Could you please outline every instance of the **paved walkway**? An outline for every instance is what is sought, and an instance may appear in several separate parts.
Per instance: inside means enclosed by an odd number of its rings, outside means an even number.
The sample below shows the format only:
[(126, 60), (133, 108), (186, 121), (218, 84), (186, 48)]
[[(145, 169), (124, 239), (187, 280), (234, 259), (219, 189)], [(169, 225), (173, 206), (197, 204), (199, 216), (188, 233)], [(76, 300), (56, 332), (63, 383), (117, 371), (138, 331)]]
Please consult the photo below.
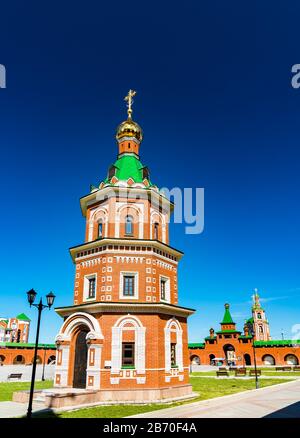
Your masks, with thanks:
[(284, 383), (269, 387), (244, 392), (217, 398), (198, 402), (191, 403), (176, 407), (159, 410), (143, 414), (136, 415), (129, 418), (259, 418), (263, 417), (276, 418), (300, 418), (300, 379), (295, 381)]
[[(243, 392), (218, 398), (191, 403), (172, 408), (168, 408), (126, 418), (259, 418), (263, 417), (282, 418), (300, 418), (300, 379), (295, 381), (284, 383), (269, 387), (253, 390)], [(25, 416), (27, 411), (27, 404), (5, 401), (7, 402), (0, 402), (0, 418), (8, 418)], [(33, 412), (45, 410), (40, 404), (33, 404)]]
[[(0, 402), (0, 418), (9, 418), (26, 416), (28, 404), (26, 403), (19, 403), (10, 401), (6, 401), (4, 402)], [(41, 405), (37, 405), (33, 404), (33, 412), (42, 410)]]

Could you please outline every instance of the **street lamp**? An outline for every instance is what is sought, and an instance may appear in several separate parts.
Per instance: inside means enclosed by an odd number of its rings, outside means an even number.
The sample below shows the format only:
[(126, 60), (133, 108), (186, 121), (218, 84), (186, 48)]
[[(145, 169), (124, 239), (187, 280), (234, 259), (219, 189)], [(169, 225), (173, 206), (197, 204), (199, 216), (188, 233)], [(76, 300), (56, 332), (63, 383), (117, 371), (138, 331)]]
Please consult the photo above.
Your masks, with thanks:
[(51, 308), (54, 302), (55, 295), (51, 292), (46, 295), (47, 305), (44, 305), (41, 297), (39, 304), (34, 304), (35, 299), (37, 294), (33, 288), (27, 292), (27, 296), (30, 307), (33, 306), (38, 309), (38, 315), (37, 328), (35, 346), (33, 364), (30, 391), (28, 407), (27, 414), (27, 418), (31, 418), (32, 412), (32, 407), (34, 388), (36, 370), (36, 366), (38, 347), (39, 336), (40, 326), (41, 315), (42, 311), (46, 308)]
[(42, 379), (40, 380), (45, 381), (45, 368), (46, 352), (46, 348), (44, 344), (44, 351), (43, 364)]
[(259, 387), (259, 384), (257, 372), (256, 352), (255, 346), (254, 344), (255, 336), (254, 321), (253, 323), (249, 322), (247, 324), (250, 335), (251, 333), (252, 339), (253, 354), (254, 360), (255, 378), (256, 389), (260, 388)]

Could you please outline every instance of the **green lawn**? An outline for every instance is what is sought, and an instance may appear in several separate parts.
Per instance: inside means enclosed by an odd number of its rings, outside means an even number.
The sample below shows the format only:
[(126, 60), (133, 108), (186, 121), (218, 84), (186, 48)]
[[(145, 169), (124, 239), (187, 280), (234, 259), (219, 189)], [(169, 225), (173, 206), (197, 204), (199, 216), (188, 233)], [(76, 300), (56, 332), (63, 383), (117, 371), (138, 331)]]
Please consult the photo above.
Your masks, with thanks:
[[(12, 396), (14, 391), (29, 390), (30, 388), (30, 382), (1, 382), (0, 385), (0, 401), (8, 401), (12, 400)], [(39, 381), (35, 383), (35, 389), (44, 389), (53, 387), (53, 381), (49, 380), (47, 380), (43, 382)]]
[[(191, 379), (194, 392), (198, 392), (199, 396), (189, 401), (169, 404), (128, 405), (102, 406), (88, 408), (58, 413), (56, 414), (52, 413), (37, 415), (44, 418), (47, 417), (72, 418), (118, 418), (151, 411), (168, 407), (172, 407), (191, 402), (213, 398), (231, 394), (255, 388), (255, 383), (254, 379), (241, 380), (235, 379), (220, 379), (195, 377)], [(279, 379), (265, 379), (260, 381), (260, 387), (262, 387), (287, 382), (287, 380)]]

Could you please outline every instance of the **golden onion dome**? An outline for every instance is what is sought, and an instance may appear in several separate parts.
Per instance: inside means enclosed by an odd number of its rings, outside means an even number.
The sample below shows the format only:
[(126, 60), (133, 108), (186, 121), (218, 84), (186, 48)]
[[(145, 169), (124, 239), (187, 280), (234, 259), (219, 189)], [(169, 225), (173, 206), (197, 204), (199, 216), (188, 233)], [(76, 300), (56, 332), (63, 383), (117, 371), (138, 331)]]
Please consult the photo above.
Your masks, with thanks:
[(125, 97), (124, 99), (127, 103), (127, 112), (128, 116), (127, 120), (122, 122), (117, 128), (116, 134), (116, 138), (118, 141), (125, 137), (132, 137), (136, 138), (139, 142), (141, 142), (143, 137), (143, 133), (141, 128), (137, 123), (132, 120), (132, 110), (133, 98), (136, 94), (136, 91), (130, 89), (128, 93)]
[(143, 136), (143, 132), (141, 127), (140, 127), (138, 123), (134, 122), (129, 116), (128, 119), (119, 124), (116, 131), (116, 139), (119, 140), (123, 138), (124, 137), (135, 137), (138, 141), (142, 141)]

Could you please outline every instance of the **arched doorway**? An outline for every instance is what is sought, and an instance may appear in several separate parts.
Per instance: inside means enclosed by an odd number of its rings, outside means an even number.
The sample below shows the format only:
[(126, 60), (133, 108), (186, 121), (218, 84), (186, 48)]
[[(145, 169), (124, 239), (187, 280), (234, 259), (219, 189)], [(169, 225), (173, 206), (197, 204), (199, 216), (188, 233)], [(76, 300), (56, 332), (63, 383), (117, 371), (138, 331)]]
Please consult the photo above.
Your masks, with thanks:
[(275, 365), (275, 360), (273, 356), (271, 355), (264, 355), (262, 358), (263, 364), (269, 366), (267, 365), (271, 366), (269, 365)]
[(200, 365), (201, 361), (200, 363), (200, 359), (199, 356), (195, 355), (193, 355), (192, 357), (191, 355), (190, 361), (192, 365)]
[(244, 353), (244, 361), (246, 366), (251, 365), (251, 357), (250, 355), (246, 353), (245, 355)]
[(87, 356), (88, 350), (86, 340), (86, 336), (88, 332), (85, 328), (81, 328), (77, 333), (75, 344), (74, 372), (73, 373), (73, 388), (86, 388), (86, 378), (87, 360)]
[(49, 364), (52, 365), (56, 363), (56, 356), (53, 355), (49, 357), (47, 362), (48, 366)]
[(298, 365), (299, 363), (298, 358), (293, 354), (289, 354), (285, 356), (284, 361), (285, 361), (287, 365)]
[(212, 360), (215, 359), (215, 355), (214, 354), (210, 354), (209, 357), (209, 361), (210, 365), (215, 365), (215, 362)]
[[(42, 364), (42, 360), (40, 356), (37, 356), (36, 360), (36, 364), (38, 365)], [(31, 363), (32, 365), (34, 361), (34, 358), (32, 358)]]
[(0, 355), (0, 365), (4, 363), (5, 359), (5, 356), (4, 355)]
[(25, 360), (24, 356), (20, 355), (18, 355), (14, 358), (13, 363), (15, 365), (20, 365), (25, 364)]
[(226, 344), (225, 346), (224, 344), (223, 350), (225, 355), (226, 361), (229, 366), (236, 365), (236, 361), (235, 348), (230, 344)]

